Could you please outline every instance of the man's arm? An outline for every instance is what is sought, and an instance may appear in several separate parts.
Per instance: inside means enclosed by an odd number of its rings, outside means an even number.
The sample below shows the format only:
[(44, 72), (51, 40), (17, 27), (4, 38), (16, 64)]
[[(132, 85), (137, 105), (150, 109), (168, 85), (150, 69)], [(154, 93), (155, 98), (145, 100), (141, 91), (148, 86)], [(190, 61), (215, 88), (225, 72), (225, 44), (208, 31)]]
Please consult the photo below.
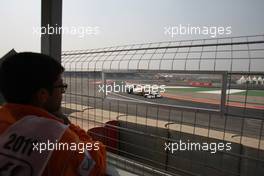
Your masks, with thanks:
[(85, 131), (78, 126), (71, 124), (70, 125), (70, 130), (72, 130), (79, 138), (83, 143), (89, 143), (93, 145), (91, 146), (99, 146), (95, 148), (97, 149), (95, 150), (90, 150), (89, 152), (92, 157), (96, 163), (95, 166), (96, 169), (93, 170), (91, 175), (95, 174), (96, 175), (100, 176), (101, 175), (105, 175), (106, 171), (106, 150), (105, 145), (98, 141), (94, 141)]

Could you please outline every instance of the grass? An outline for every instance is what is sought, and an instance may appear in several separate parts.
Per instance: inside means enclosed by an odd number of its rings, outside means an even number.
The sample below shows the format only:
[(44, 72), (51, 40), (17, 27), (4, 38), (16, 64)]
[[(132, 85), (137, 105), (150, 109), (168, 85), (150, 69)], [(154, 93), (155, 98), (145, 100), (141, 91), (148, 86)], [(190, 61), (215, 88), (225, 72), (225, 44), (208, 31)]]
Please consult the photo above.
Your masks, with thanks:
[[(206, 91), (221, 90), (218, 88), (214, 88), (198, 87), (195, 87), (191, 88), (166, 88), (166, 93), (175, 93), (173, 94), (178, 93), (184, 92), (186, 93), (191, 92), (195, 93), (201, 91)], [(247, 96), (253, 96), (260, 97), (264, 97), (264, 90), (249, 90), (246, 92), (247, 91), (243, 92), (232, 93), (232, 95), (240, 95), (245, 96), (247, 92)]]
[(264, 90), (247, 90), (249, 91), (245, 92), (234, 93), (234, 95), (240, 95), (245, 96), (247, 93), (247, 96), (253, 96), (260, 97), (264, 97)]
[(213, 88), (199, 87), (195, 87), (193, 88), (166, 88), (166, 91), (164, 92), (170, 93), (185, 92), (195, 92), (204, 91), (208, 91), (219, 90), (219, 88)]

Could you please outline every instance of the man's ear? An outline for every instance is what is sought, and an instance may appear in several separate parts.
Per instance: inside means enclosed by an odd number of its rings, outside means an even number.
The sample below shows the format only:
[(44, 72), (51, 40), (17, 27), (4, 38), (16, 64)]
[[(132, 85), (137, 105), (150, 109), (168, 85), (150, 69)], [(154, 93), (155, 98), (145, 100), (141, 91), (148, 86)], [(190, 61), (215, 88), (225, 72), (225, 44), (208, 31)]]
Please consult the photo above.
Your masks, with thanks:
[(49, 96), (50, 96), (48, 91), (46, 89), (42, 88), (38, 90), (36, 94), (35, 98), (38, 104), (42, 106), (44, 104), (48, 101)]

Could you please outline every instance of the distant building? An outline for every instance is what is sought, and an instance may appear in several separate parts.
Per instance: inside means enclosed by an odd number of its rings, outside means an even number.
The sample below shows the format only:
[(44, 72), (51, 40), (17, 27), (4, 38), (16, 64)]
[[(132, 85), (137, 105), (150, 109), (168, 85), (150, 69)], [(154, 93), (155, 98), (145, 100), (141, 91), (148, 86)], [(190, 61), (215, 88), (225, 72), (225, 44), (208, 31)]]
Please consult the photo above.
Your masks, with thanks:
[(258, 78), (258, 84), (260, 85), (264, 85), (264, 80), (263, 77), (262, 79), (260, 75)]
[(250, 76), (249, 75), (247, 79), (246, 80), (247, 85), (248, 84), (252, 84), (252, 80)]
[(246, 80), (244, 76), (243, 76), (238, 80), (235, 82), (238, 84), (245, 84), (246, 82)]
[(244, 76), (240, 76), (242, 77), (236, 81), (236, 84), (251, 84), (260, 85), (264, 85), (264, 80), (260, 75), (257, 79), (257, 76), (254, 76), (252, 79), (249, 75), (246, 79)]
[(252, 84), (256, 84), (257, 86), (258, 82), (258, 80), (255, 75), (252, 80)]

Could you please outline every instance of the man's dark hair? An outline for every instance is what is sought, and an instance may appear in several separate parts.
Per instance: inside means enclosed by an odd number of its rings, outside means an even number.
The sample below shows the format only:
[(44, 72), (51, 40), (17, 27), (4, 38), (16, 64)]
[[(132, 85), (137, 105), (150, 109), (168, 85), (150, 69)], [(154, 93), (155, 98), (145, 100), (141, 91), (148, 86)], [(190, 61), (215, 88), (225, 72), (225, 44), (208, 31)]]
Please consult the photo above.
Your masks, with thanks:
[(51, 93), (53, 89), (53, 85), (54, 83), (64, 71), (64, 68), (56, 60), (49, 56), (43, 54), (27, 52), (22, 52), (24, 53), (19, 53), (6, 58), (5, 58), (0, 67), (0, 90), (6, 101), (12, 103), (26, 104), (30, 103), (34, 94), (35, 93), (42, 88), (46, 89)]

